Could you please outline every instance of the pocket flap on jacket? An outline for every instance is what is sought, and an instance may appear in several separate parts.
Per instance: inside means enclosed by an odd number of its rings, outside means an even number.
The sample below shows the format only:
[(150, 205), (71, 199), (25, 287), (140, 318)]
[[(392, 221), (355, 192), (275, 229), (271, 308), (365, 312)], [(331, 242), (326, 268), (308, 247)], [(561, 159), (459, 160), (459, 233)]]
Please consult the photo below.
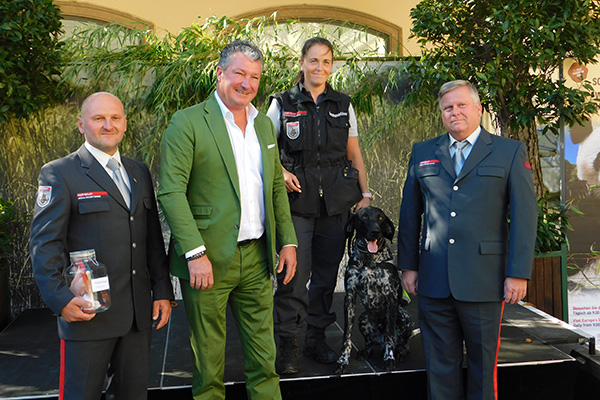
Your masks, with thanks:
[(349, 126), (349, 118), (348, 114), (342, 115), (342, 113), (338, 114), (335, 116), (330, 113), (326, 116), (326, 118), (327, 122), (332, 126), (338, 128), (348, 128)]
[(480, 242), (480, 253), (483, 254), (505, 254), (506, 252), (506, 246), (504, 242), (498, 241), (488, 241), (484, 242)]
[(212, 213), (212, 206), (206, 205), (196, 205), (195, 207), (193, 204), (190, 208), (194, 217), (206, 217), (211, 215)]
[(103, 199), (83, 200), (78, 202), (78, 210), (80, 214), (85, 214), (99, 212), (106, 212), (110, 210), (110, 206), (108, 198), (101, 198)]
[(359, 173), (358, 169), (351, 167), (347, 166), (343, 168), (343, 174), (345, 178), (352, 179), (358, 179), (359, 177)]
[(420, 166), (417, 170), (417, 177), (435, 176), (440, 174), (440, 167), (435, 165), (429, 165), (425, 166)]
[(489, 166), (479, 166), (477, 172), (478, 170), (478, 175), (483, 176), (488, 176), (501, 177), (501, 178), (505, 176), (505, 170), (503, 167)]

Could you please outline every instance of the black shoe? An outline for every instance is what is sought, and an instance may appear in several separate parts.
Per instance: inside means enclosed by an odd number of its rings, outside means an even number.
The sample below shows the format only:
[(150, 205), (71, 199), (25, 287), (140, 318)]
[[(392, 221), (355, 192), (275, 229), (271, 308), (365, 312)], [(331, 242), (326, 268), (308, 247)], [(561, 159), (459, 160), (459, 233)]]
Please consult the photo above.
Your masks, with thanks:
[(337, 359), (337, 355), (327, 344), (325, 338), (325, 329), (312, 326), (309, 325), (307, 330), (304, 350), (303, 351), (304, 355), (310, 357), (323, 364), (329, 364), (335, 362)]
[(277, 355), (276, 370), (278, 374), (283, 375), (295, 374), (298, 373), (298, 350), (299, 348), (297, 336), (287, 337), (280, 337)]

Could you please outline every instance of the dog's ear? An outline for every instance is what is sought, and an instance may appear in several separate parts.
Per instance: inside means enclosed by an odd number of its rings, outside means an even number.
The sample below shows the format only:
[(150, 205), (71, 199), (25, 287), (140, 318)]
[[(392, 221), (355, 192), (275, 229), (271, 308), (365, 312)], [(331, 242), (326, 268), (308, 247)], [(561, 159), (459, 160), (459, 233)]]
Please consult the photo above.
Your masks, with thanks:
[(395, 228), (393, 223), (390, 219), (389, 217), (385, 216), (385, 218), (382, 225), (383, 225), (383, 233), (384, 237), (391, 241), (393, 239), (395, 232)]
[(357, 213), (353, 213), (347, 221), (344, 228), (345, 232), (345, 234), (347, 238), (352, 236), (356, 228), (356, 225), (358, 221), (358, 217)]

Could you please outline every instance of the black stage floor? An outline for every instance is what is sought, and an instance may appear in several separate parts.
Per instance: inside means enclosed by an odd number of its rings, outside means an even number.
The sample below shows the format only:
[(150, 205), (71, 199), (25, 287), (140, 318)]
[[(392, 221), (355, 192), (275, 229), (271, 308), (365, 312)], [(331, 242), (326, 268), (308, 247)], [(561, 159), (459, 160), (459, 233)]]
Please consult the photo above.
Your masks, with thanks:
[[(530, 307), (515, 305), (506, 307), (502, 327), (498, 374), (500, 399), (585, 399), (588, 393), (599, 393), (600, 359), (596, 356), (589, 356), (587, 346), (582, 344), (583, 336), (569, 326)], [(355, 346), (347, 374), (340, 376), (334, 374), (334, 365), (322, 365), (300, 355), (300, 375), (282, 377), (281, 386), (284, 399), (325, 399), (329, 397), (347, 399), (425, 399), (426, 374), (418, 329), (410, 340), (411, 351), (393, 372), (386, 372), (383, 367), (381, 352), (375, 350), (368, 361), (356, 361), (356, 348), (362, 348), (362, 337), (356, 328), (352, 338)], [(55, 318), (47, 308), (25, 311), (0, 334), (0, 399), (56, 399), (58, 394), (59, 348)], [(156, 332), (153, 337), (150, 371), (149, 399), (191, 399), (191, 376), (192, 364), (185, 313), (181, 301), (179, 307), (175, 308), (168, 326)], [(246, 399), (245, 393), (241, 347), (236, 329), (230, 318), (228, 327), (225, 374), (228, 399)], [(341, 347), (343, 316), (343, 293), (336, 293), (334, 305), (339, 321), (328, 328), (328, 343), (336, 350)], [(416, 306), (414, 302), (407, 307), (417, 326)]]

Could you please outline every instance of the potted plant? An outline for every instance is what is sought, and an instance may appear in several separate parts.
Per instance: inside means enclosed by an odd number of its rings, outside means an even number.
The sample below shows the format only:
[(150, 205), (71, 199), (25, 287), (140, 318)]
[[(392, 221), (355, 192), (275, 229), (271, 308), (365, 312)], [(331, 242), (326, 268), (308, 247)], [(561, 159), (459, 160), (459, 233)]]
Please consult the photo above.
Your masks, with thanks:
[(567, 210), (570, 209), (577, 213), (581, 213), (575, 207), (563, 206), (556, 201), (550, 200), (547, 191), (545, 195), (538, 200), (538, 217), (535, 253), (531, 279), (528, 283), (526, 300), (542, 311), (561, 319), (567, 316), (567, 275), (566, 271), (568, 242), (567, 231), (572, 229), (568, 219)]

